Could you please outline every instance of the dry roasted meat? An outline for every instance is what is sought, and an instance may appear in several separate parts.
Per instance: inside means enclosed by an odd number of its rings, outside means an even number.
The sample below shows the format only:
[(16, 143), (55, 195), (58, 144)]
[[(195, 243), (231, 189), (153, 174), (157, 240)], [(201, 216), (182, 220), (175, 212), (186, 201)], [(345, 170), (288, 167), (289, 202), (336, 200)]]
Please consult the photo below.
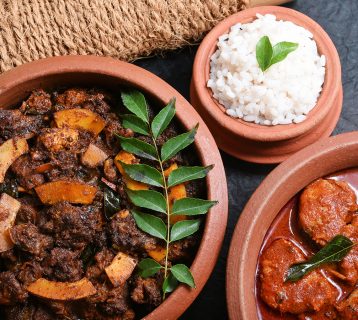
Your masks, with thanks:
[(292, 264), (305, 260), (303, 253), (290, 241), (283, 239), (276, 239), (264, 251), (261, 257), (260, 265), (261, 271), (260, 275), (261, 281), (261, 297), (269, 306), (282, 312), (287, 312), (295, 314), (299, 314), (312, 311), (319, 311), (326, 306), (334, 303), (338, 293), (336, 288), (321, 274), (319, 270), (315, 270), (307, 274), (301, 279), (293, 283), (284, 281), (286, 272)]
[(17, 177), (19, 184), (26, 189), (29, 190), (35, 187), (44, 183), (45, 179), (43, 175), (35, 172), (35, 168), (41, 163), (34, 162), (29, 155), (20, 156), (12, 165), (11, 169)]
[(53, 246), (53, 239), (47, 235), (41, 234), (36, 226), (30, 223), (20, 224), (15, 226), (10, 229), (10, 234), (11, 238), (15, 245), (23, 251), (28, 252), (38, 257), (43, 257), (46, 253), (45, 251)]
[(161, 289), (158, 282), (155, 278), (147, 278), (145, 279), (141, 277), (137, 277), (134, 284), (134, 287), (131, 293), (131, 297), (136, 303), (141, 304), (150, 304), (156, 306), (161, 303)]
[(23, 102), (19, 110), (25, 114), (38, 115), (47, 114), (51, 112), (52, 110), (52, 103), (50, 94), (46, 93), (44, 90), (40, 89), (32, 92), (32, 93), (27, 100)]
[(116, 245), (121, 249), (124, 249), (134, 253), (143, 252), (155, 249), (157, 241), (156, 238), (152, 237), (138, 229), (138, 228), (132, 215), (128, 211), (128, 214), (124, 215), (120, 213), (116, 214), (111, 220), (109, 227), (109, 231), (112, 242)]
[(102, 227), (102, 215), (99, 207), (91, 206), (83, 206), (81, 207), (72, 205), (67, 202), (59, 202), (48, 209), (48, 214), (53, 223), (53, 229), (55, 242), (57, 246), (69, 248), (83, 248), (86, 243), (93, 241), (97, 231), (100, 231)]
[[(144, 310), (149, 311), (161, 303), (162, 277), (146, 279), (140, 278), (135, 268), (124, 285), (114, 287), (105, 268), (109, 266), (119, 251), (138, 260), (148, 257), (148, 252), (162, 246), (163, 242), (139, 230), (130, 212), (132, 206), (126, 194), (124, 180), (113, 160), (121, 149), (115, 134), (144, 140), (148, 139), (123, 127), (118, 115), (127, 112), (116, 97), (98, 90), (74, 88), (59, 92), (47, 92), (41, 89), (35, 90), (16, 110), (0, 110), (0, 144), (11, 138), (23, 137), (27, 138), (28, 152), (17, 158), (6, 173), (0, 192), (8, 192), (21, 203), (14, 225), (9, 231), (14, 244), (13, 248), (0, 254), (0, 319), (23, 320), (51, 320), (55, 319), (74, 320), (134, 320), (138, 307), (138, 318)], [(74, 282), (85, 278), (97, 289), (96, 293), (75, 301), (56, 301), (26, 293), (26, 288), (41, 278), (55, 282)], [(58, 181), (72, 181), (77, 184), (94, 186), (97, 190), (89, 204), (60, 195), (70, 189), (59, 188), (59, 197), (53, 187), (47, 191), (47, 199), (38, 197), (39, 185)], [(199, 237), (191, 237), (172, 244), (169, 259), (178, 263), (185, 261), (191, 262)], [(120, 197), (120, 212), (111, 217), (104, 216), (104, 180)], [(68, 111), (68, 120), (53, 115), (58, 110), (83, 108), (90, 110), (92, 116), (85, 120), (73, 116), (79, 112)], [(192, 165), (196, 160), (192, 155), (180, 154), (167, 162)], [(205, 185), (195, 182), (186, 185), (187, 196), (198, 196)], [(175, 127), (171, 126), (159, 138), (159, 145), (178, 133)], [(101, 122), (100, 129), (92, 130), (90, 122), (94, 119)], [(99, 162), (94, 162), (101, 150), (104, 154)], [(92, 158), (90, 151), (84, 156), (92, 144)], [(149, 110), (150, 118), (155, 114)], [(66, 198), (71, 202), (60, 201)]]
[(45, 126), (45, 122), (42, 116), (28, 116), (24, 115), (18, 110), (8, 110), (0, 109), (0, 136), (4, 141), (14, 137), (30, 137), (39, 132), (39, 130)]
[(77, 281), (81, 279), (83, 275), (82, 262), (79, 258), (79, 252), (74, 252), (68, 249), (60, 248), (54, 248), (46, 258), (43, 262), (44, 272), (47, 277), (52, 280), (66, 282), (72, 282)]
[(299, 219), (304, 231), (308, 233), (312, 239), (321, 245), (324, 245), (331, 239), (340, 232), (341, 228), (352, 221), (354, 212), (358, 210), (357, 200), (354, 192), (346, 182), (327, 179), (318, 179), (305, 188), (300, 198)]
[(15, 304), (24, 301), (28, 296), (28, 294), (24, 287), (19, 283), (14, 274), (14, 273), (8, 271), (6, 272), (0, 272), (0, 304)]

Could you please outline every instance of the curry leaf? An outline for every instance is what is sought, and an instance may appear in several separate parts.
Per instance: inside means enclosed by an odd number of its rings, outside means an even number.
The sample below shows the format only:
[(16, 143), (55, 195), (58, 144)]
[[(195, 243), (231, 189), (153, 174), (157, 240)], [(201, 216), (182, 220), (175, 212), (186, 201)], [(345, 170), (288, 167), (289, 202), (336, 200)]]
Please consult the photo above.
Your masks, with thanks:
[(165, 240), (166, 236), (167, 228), (163, 221), (160, 218), (153, 215), (147, 214), (132, 210), (132, 213), (138, 227), (143, 231), (155, 237)]
[(290, 267), (287, 272), (285, 277), (285, 281), (293, 282), (298, 280), (304, 276), (307, 273), (317, 268), (323, 264), (334, 262), (338, 262), (342, 260), (349, 252), (354, 245), (352, 241), (346, 237), (342, 235), (337, 235), (319, 251), (313, 256), (305, 262), (295, 264)]
[(171, 187), (179, 184), (185, 182), (201, 178), (204, 178), (207, 174), (213, 167), (213, 166), (202, 167), (198, 166), (193, 166), (195, 167), (180, 167), (176, 170), (172, 171), (168, 178), (168, 187)]
[(177, 136), (170, 139), (162, 146), (161, 153), (161, 158), (163, 162), (164, 162), (176, 155), (179, 152), (191, 144), (194, 140), (198, 128), (197, 124), (193, 129), (188, 132), (185, 133)]
[(172, 209), (171, 214), (176, 215), (196, 215), (205, 214), (210, 208), (216, 204), (217, 204), (217, 201), (212, 201), (194, 198), (181, 198), (183, 199), (176, 200), (173, 205)]
[(186, 220), (180, 221), (174, 224), (171, 230), (170, 236), (170, 240), (171, 242), (180, 240), (181, 239), (189, 236), (193, 234), (197, 231), (199, 230), (200, 222), (199, 218), (196, 220)]
[(160, 193), (156, 191), (150, 190), (141, 190), (133, 191), (135, 190), (126, 189), (128, 197), (129, 197), (133, 204), (139, 207), (148, 209), (163, 213), (166, 213), (166, 201), (163, 195)]
[(273, 50), (272, 45), (268, 36), (263, 36), (258, 42), (256, 46), (256, 58), (258, 63), (261, 70), (264, 71), (269, 68), (271, 60), (273, 54)]
[(175, 290), (178, 285), (178, 281), (177, 280), (173, 275), (174, 274), (169, 274), (165, 279), (162, 286), (163, 293), (169, 293)]
[(148, 129), (148, 125), (140, 118), (135, 115), (129, 114), (125, 114), (127, 115), (122, 115), (122, 124), (124, 128), (130, 129), (137, 133), (145, 135), (149, 135)]
[(120, 162), (124, 170), (129, 177), (134, 180), (137, 181), (147, 184), (159, 187), (163, 187), (163, 178), (160, 172), (156, 169), (148, 165), (142, 164), (125, 164), (124, 162)]
[(152, 259), (148, 258), (145, 259), (143, 259), (138, 265), (139, 271), (140, 277), (141, 275), (144, 279), (145, 278), (149, 277), (157, 273), (162, 267), (158, 262)]
[(296, 50), (298, 47), (298, 43), (286, 42), (279, 42), (281, 43), (277, 43), (273, 48), (273, 53), (272, 58), (270, 62), (270, 66), (279, 62), (285, 59), (289, 53)]
[(167, 106), (162, 109), (153, 120), (151, 125), (153, 136), (156, 139), (167, 127), (171, 121), (175, 114), (175, 98), (171, 99)]
[(193, 288), (195, 288), (195, 284), (194, 279), (189, 268), (183, 264), (178, 264), (171, 267), (171, 272), (173, 275), (178, 281), (186, 284)]
[(120, 207), (121, 201), (118, 195), (115, 194), (110, 188), (106, 187), (105, 187), (103, 192), (104, 192), (103, 196), (104, 206), (104, 214), (107, 220), (108, 219), (109, 219), (116, 213), (120, 210)]
[(135, 138), (128, 138), (118, 135), (116, 135), (120, 142), (122, 149), (128, 152), (150, 160), (157, 160), (155, 147), (145, 142)]
[(144, 95), (140, 92), (136, 90), (132, 90), (130, 91), (124, 92), (123, 91), (121, 95), (124, 106), (142, 120), (147, 123), (148, 123), (148, 113), (147, 104)]

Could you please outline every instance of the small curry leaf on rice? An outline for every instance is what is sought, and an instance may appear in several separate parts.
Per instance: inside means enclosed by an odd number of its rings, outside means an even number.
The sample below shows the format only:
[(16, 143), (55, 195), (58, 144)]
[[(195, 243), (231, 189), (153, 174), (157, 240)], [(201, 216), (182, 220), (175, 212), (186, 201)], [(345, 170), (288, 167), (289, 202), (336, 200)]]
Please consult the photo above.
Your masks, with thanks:
[(126, 115), (122, 115), (122, 124), (124, 128), (129, 129), (137, 133), (145, 135), (149, 135), (148, 125), (140, 118), (135, 115), (131, 114), (124, 114)]
[(146, 259), (141, 260), (138, 265), (139, 271), (140, 277), (141, 275), (144, 279), (145, 278), (152, 276), (158, 272), (159, 270), (163, 268), (158, 262), (150, 258), (146, 258)]
[(170, 273), (164, 280), (162, 287), (163, 293), (169, 293), (175, 290), (178, 285), (178, 280), (174, 277), (172, 273)]
[(121, 165), (125, 172), (131, 179), (147, 184), (152, 185), (152, 186), (163, 187), (163, 178), (160, 172), (156, 169), (148, 165), (144, 164), (124, 164), (126, 163), (120, 161)]
[(263, 36), (258, 42), (256, 46), (256, 55), (257, 61), (261, 70), (264, 71), (269, 68), (273, 52), (272, 45), (268, 36)]
[(153, 215), (147, 214), (132, 210), (132, 213), (138, 227), (143, 231), (155, 237), (159, 238), (163, 240), (167, 240), (166, 239), (167, 228), (164, 222), (160, 218)]
[(348, 238), (342, 235), (337, 235), (320, 250), (316, 254), (306, 261), (301, 263), (293, 264), (288, 270), (285, 277), (285, 281), (294, 282), (302, 278), (306, 274), (311, 271), (319, 267), (323, 264), (341, 261), (349, 252), (354, 245), (354, 243)]
[(285, 59), (289, 53), (293, 52), (294, 51), (298, 48), (298, 44), (297, 43), (287, 42), (280, 42), (273, 46), (273, 53), (272, 58), (270, 62), (270, 66), (279, 62)]
[(124, 106), (142, 120), (147, 123), (149, 121), (147, 104), (144, 95), (140, 92), (136, 90), (131, 90), (129, 91), (123, 92), (122, 91), (121, 96)]
[(171, 272), (173, 275), (179, 282), (184, 283), (190, 286), (190, 287), (195, 288), (195, 284), (194, 279), (189, 268), (186, 265), (182, 264), (178, 264), (171, 267)]
[(178, 241), (179, 240), (189, 236), (193, 234), (199, 230), (200, 224), (201, 223), (200, 219), (195, 219), (197, 220), (186, 220), (180, 221), (174, 224), (171, 229), (170, 236), (170, 242)]
[(188, 132), (182, 134), (172, 138), (165, 142), (161, 149), (161, 161), (165, 162), (166, 161), (175, 156), (177, 153), (181, 151), (192, 143), (193, 143), (198, 127), (198, 123), (193, 129)]
[(202, 167), (198, 166), (189, 167), (187, 166), (183, 166), (171, 172), (168, 178), (168, 187), (171, 187), (185, 182), (202, 178), (204, 178), (207, 174), (213, 167), (213, 166)]
[(157, 157), (155, 147), (141, 140), (134, 138), (128, 138), (121, 136), (117, 134), (116, 136), (120, 142), (122, 149), (128, 152), (147, 159), (152, 160), (157, 160)]
[(298, 43), (286, 42), (287, 41), (280, 42), (273, 46), (272, 45), (270, 40), (268, 36), (261, 37), (256, 46), (256, 57), (258, 64), (260, 68), (263, 72), (272, 66), (272, 65), (284, 60), (288, 54), (294, 51), (298, 48)]
[(172, 98), (166, 107), (163, 108), (154, 118), (152, 122), (151, 127), (153, 135), (153, 136), (156, 140), (160, 134), (166, 129), (173, 118), (175, 114), (175, 98)]
[(144, 208), (163, 213), (166, 213), (167, 208), (166, 201), (162, 193), (152, 190), (134, 190), (126, 189), (127, 194), (131, 201), (134, 205), (139, 207)]
[(173, 205), (171, 213), (173, 215), (198, 215), (207, 213), (210, 208), (217, 204), (217, 201), (213, 201), (194, 198), (191, 198), (187, 197), (189, 198), (184, 198), (176, 200)]

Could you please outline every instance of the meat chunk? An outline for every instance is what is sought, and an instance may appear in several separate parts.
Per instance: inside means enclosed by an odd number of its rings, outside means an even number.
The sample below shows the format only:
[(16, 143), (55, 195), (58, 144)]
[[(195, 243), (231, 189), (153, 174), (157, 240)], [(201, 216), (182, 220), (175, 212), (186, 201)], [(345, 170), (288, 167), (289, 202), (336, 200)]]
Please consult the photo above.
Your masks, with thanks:
[(350, 295), (347, 299), (343, 300), (337, 307), (338, 310), (342, 319), (347, 320), (357, 320), (358, 318), (358, 289), (355, 289)]
[(132, 215), (127, 211), (125, 215), (121, 212), (115, 215), (112, 219), (109, 226), (109, 232), (113, 243), (117, 245), (120, 249), (124, 249), (134, 253), (141, 252), (145, 252), (145, 250), (152, 250), (156, 248), (157, 240), (137, 228), (135, 221)]
[(39, 135), (39, 139), (48, 150), (52, 152), (58, 152), (64, 150), (75, 152), (78, 148), (79, 142), (79, 133), (77, 130), (68, 128), (48, 128), (43, 130), (41, 134)]
[(5, 319), (18, 320), (36, 320), (34, 319), (41, 320), (45, 320), (50, 318), (35, 318), (36, 308), (33, 304), (24, 302), (26, 303), (12, 305), (14, 306), (9, 306), (5, 308)]
[(351, 224), (344, 226), (341, 230), (340, 234), (341, 234), (349, 238), (352, 242), (356, 244), (344, 258), (339, 265), (339, 269), (341, 273), (345, 276), (347, 281), (352, 285), (355, 285), (358, 281), (358, 216), (356, 215)]
[(51, 237), (41, 234), (36, 226), (30, 223), (25, 224), (21, 224), (15, 226), (10, 229), (10, 236), (15, 245), (22, 250), (30, 253), (35, 256), (42, 257), (47, 249), (51, 248), (53, 244), (53, 241)]
[(50, 94), (46, 93), (44, 90), (40, 89), (32, 92), (32, 93), (27, 100), (23, 102), (20, 108), (20, 111), (25, 114), (40, 115), (46, 114), (51, 112), (52, 110), (52, 104)]
[(29, 190), (35, 187), (44, 183), (45, 181), (43, 175), (35, 172), (35, 169), (38, 165), (38, 163), (34, 162), (29, 155), (22, 155), (12, 164), (11, 168), (14, 173), (17, 177), (19, 184), (26, 189)]
[(24, 137), (28, 138), (39, 132), (39, 130), (45, 126), (42, 116), (28, 116), (24, 115), (18, 110), (6, 110), (0, 109), (0, 136), (3, 140), (7, 140), (14, 137)]
[(6, 271), (8, 272), (1, 272), (0, 275), (0, 304), (15, 304), (19, 302), (25, 301), (28, 295), (26, 290), (23, 288), (15, 277), (15, 276), (12, 272)]
[(85, 244), (91, 242), (94, 238), (96, 231), (100, 231), (102, 227), (102, 218), (100, 209), (94, 206), (82, 206), (80, 207), (71, 205), (67, 202), (59, 202), (51, 207), (48, 212), (49, 215), (52, 220), (55, 236), (55, 241), (56, 245), (68, 248), (84, 248)]
[(138, 277), (135, 281), (134, 285), (134, 289), (132, 290), (131, 295), (132, 300), (139, 304), (149, 304), (153, 306), (158, 306), (161, 302), (161, 290), (160, 286), (158, 282), (155, 278), (146, 278)]
[(21, 205), (16, 218), (16, 224), (25, 223), (29, 223), (36, 224), (38, 217), (39, 205), (41, 204), (37, 201), (38, 200), (31, 197), (22, 197), (24, 198), (19, 198)]
[(128, 309), (129, 308), (128, 301), (128, 289), (126, 285), (115, 288), (111, 289), (113, 290), (108, 290), (107, 296), (105, 301), (98, 304), (99, 309), (105, 314), (110, 316), (121, 315), (125, 313)]
[(26, 287), (33, 282), (42, 277), (43, 271), (43, 269), (39, 262), (34, 261), (30, 261), (32, 262), (26, 262), (22, 264), (17, 272), (17, 279)]
[(79, 254), (68, 249), (60, 248), (54, 248), (51, 252), (46, 258), (43, 262), (46, 276), (52, 280), (64, 282), (72, 282), (80, 280), (83, 276), (82, 263), (78, 256)]
[(277, 239), (265, 249), (261, 257), (260, 263), (261, 273), (260, 271), (261, 285), (261, 297), (269, 306), (282, 312), (289, 312), (295, 314), (299, 314), (312, 311), (319, 311), (326, 306), (334, 303), (338, 293), (334, 286), (317, 270), (315, 270), (307, 274), (301, 279), (293, 283), (284, 281), (285, 275), (288, 269), (292, 264), (300, 262), (304, 260), (304, 256), (297, 246), (285, 239)]
[(115, 255), (114, 254), (111, 250), (110, 250), (106, 248), (95, 254), (94, 258), (95, 262), (92, 266), (89, 266), (86, 272), (86, 277), (91, 280), (99, 280), (99, 277), (102, 276), (102, 280), (106, 279), (105, 270), (106, 267), (111, 264), (112, 261)]
[(117, 171), (113, 161), (114, 160), (110, 158), (106, 160), (105, 159), (103, 168), (105, 177), (107, 179), (111, 182), (116, 182), (116, 181), (118, 177)]
[(303, 192), (300, 198), (299, 209), (299, 221), (305, 232), (309, 234), (315, 242), (323, 246), (331, 239), (340, 232), (341, 228), (352, 221), (354, 212), (358, 209), (356, 195), (346, 182), (327, 179), (318, 179), (309, 185)]

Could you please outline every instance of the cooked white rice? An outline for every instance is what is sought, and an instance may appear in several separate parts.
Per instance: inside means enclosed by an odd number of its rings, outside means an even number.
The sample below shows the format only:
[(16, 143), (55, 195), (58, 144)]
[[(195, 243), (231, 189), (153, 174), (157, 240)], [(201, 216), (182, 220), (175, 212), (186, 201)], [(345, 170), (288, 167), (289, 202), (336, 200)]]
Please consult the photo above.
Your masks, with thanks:
[[(233, 117), (264, 125), (271, 125), (297, 123), (304, 121), (308, 113), (315, 105), (322, 89), (325, 73), (325, 56), (318, 55), (316, 42), (312, 38), (312, 34), (307, 30), (288, 21), (277, 21), (275, 15), (257, 15), (257, 19), (251, 23), (234, 25), (228, 34), (222, 35), (217, 42), (218, 50), (211, 56), (210, 71), (210, 78), (207, 84), (213, 91), (213, 97), (226, 108), (226, 113)], [(294, 42), (299, 44), (297, 49), (289, 54), (283, 61), (273, 65), (263, 73), (259, 67), (256, 58), (256, 45), (262, 36), (268, 36), (273, 46), (277, 43), (283, 41)]]

